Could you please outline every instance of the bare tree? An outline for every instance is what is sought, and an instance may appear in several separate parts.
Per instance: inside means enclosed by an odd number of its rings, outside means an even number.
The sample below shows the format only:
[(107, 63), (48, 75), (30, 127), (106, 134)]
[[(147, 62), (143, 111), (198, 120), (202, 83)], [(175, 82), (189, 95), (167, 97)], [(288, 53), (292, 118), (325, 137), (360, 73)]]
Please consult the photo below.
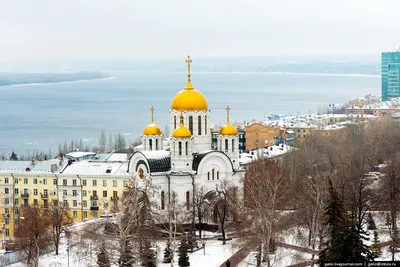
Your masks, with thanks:
[(56, 200), (54, 200), (49, 206), (49, 221), (51, 229), (51, 232), (55, 247), (55, 252), (57, 256), (59, 252), (59, 247), (61, 236), (61, 235), (67, 231), (67, 227), (72, 224), (73, 221), (70, 212), (69, 206), (61, 203)]
[(104, 153), (106, 148), (107, 143), (106, 136), (104, 129), (102, 129), (99, 137), (99, 149), (100, 153)]
[(51, 244), (51, 236), (49, 230), (50, 223), (49, 220), (49, 213), (47, 209), (41, 209), (35, 206), (28, 205), (24, 207), (23, 212), (22, 210), (23, 217), (21, 217), (21, 221), (16, 228), (15, 232), (16, 242), (19, 248), (20, 248), (26, 253), (27, 257), (27, 264), (31, 264), (31, 261), (33, 261), (35, 267), (39, 267), (39, 258), (41, 250), (47, 247)]
[(291, 191), (291, 181), (278, 163), (272, 160), (264, 159), (266, 160), (260, 160), (251, 165), (248, 170), (245, 177), (244, 200), (244, 213), (242, 217), (244, 224), (245, 232), (240, 236), (244, 245), (252, 249), (258, 247), (260, 253), (259, 257), (266, 261), (268, 266), (272, 265), (269, 257), (269, 253), (274, 241), (278, 237), (280, 232), (288, 228), (286, 220), (286, 214), (281, 211), (288, 207), (288, 196)]
[(215, 196), (215, 192), (206, 192), (205, 188), (204, 187), (200, 187), (200, 189), (196, 190), (194, 197), (194, 202), (192, 203), (194, 210), (199, 226), (199, 236), (201, 239), (202, 233), (202, 229), (205, 217), (207, 216), (213, 200), (212, 198)]

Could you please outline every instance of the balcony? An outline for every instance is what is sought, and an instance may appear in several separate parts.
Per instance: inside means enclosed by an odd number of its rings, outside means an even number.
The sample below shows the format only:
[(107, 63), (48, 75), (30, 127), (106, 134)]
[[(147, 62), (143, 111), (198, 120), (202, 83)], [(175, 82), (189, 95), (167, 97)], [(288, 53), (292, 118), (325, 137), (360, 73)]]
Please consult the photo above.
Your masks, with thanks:
[(117, 196), (112, 196), (111, 198), (110, 196), (110, 201), (119, 201), (119, 197)]
[(22, 193), (21, 196), (21, 198), (25, 199), (29, 198), (29, 193)]
[(98, 196), (96, 195), (92, 196), (90, 196), (90, 199), (93, 200), (98, 200)]
[(41, 198), (44, 199), (48, 199), (48, 193), (41, 193)]
[(4, 219), (10, 218), (10, 214), (8, 213), (3, 213), (2, 216), (3, 220)]
[(97, 206), (91, 206), (90, 209), (92, 211), (98, 211), (99, 209), (99, 207)]
[(47, 209), (48, 208), (48, 204), (43, 204), (39, 207)]

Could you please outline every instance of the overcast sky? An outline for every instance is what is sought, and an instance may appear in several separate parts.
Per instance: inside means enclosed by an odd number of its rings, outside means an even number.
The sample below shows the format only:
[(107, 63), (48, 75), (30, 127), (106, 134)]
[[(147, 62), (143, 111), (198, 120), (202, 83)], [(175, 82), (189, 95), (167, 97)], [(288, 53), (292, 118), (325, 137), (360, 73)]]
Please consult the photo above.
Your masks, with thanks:
[(106, 0), (0, 0), (0, 60), (61, 59), (120, 59), (177, 58), (190, 54), (194, 57), (267, 56), (373, 56), (400, 46), (400, 0), (366, 0), (244, 0), (240, 1), (228, 0)]

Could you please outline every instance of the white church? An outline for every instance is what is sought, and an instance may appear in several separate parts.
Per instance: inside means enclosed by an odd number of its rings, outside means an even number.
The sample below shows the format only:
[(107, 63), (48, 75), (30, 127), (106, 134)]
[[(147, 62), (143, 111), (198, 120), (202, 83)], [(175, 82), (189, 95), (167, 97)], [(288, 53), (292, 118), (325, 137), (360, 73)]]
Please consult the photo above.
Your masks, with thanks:
[(144, 179), (151, 178), (151, 182), (159, 191), (157, 195), (161, 196), (160, 206), (162, 210), (167, 209), (165, 200), (174, 191), (181, 203), (189, 203), (193, 197), (191, 194), (203, 186), (206, 192), (215, 190), (222, 181), (227, 180), (229, 184), (239, 189), (243, 188), (244, 169), (239, 164), (239, 146), (237, 129), (230, 122), (228, 105), (227, 109), (227, 123), (219, 130), (217, 150), (212, 150), (212, 134), (210, 129), (211, 113), (208, 107), (207, 101), (203, 94), (192, 86), (190, 68), (191, 60), (189, 56), (186, 61), (188, 65), (188, 82), (184, 89), (177, 93), (171, 102), (170, 119), (170, 127), (173, 131), (169, 139), (169, 148), (164, 147), (164, 137), (160, 128), (154, 123), (154, 107), (151, 108), (152, 114), (151, 122), (144, 130), (141, 138), (142, 142), (139, 151), (134, 152), (129, 160), (128, 171), (130, 175)]

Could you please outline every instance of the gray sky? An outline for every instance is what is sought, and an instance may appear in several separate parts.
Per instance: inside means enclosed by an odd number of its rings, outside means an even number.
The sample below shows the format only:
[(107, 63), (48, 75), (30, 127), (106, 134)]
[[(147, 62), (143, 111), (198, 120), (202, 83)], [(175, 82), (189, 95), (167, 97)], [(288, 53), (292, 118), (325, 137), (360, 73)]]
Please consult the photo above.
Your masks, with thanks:
[(233, 0), (108, 0), (0, 0), (0, 60), (61, 59), (116, 59), (181, 58), (189, 53), (194, 57), (261, 56), (373, 56), (400, 46), (400, 1), (396, 0), (246, 0), (239, 1)]

